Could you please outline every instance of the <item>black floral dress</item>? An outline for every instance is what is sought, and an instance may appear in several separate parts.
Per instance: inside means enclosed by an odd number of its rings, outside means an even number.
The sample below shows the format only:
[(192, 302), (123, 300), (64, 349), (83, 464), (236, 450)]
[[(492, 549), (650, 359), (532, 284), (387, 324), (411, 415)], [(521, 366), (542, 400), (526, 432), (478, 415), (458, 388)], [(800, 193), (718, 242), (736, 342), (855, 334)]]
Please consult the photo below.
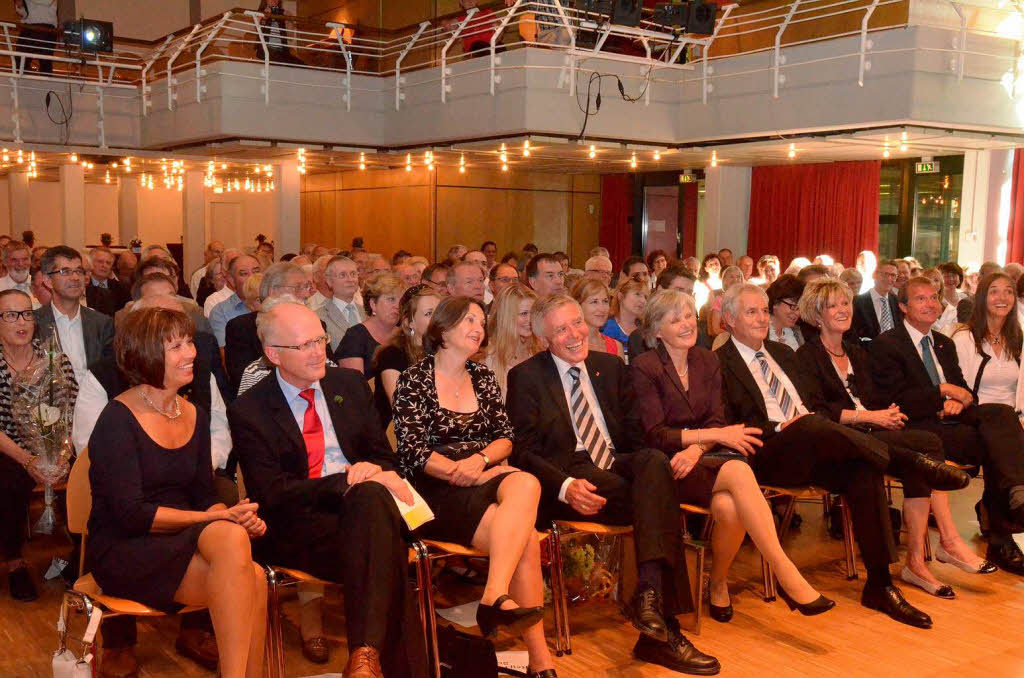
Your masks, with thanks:
[(470, 361), (466, 362), (478, 403), (478, 409), (471, 413), (454, 412), (439, 405), (435, 382), (433, 357), (427, 357), (404, 371), (399, 378), (394, 396), (393, 409), (400, 467), (403, 473), (413, 484), (433, 510), (436, 518), (418, 530), (423, 537), (469, 545), (484, 514), (490, 505), (496, 503), (498, 487), (506, 475), (499, 476), (479, 486), (458, 487), (426, 474), (424, 468), (431, 453), (436, 452), (456, 462), (484, 449), (497, 439), (513, 440), (513, 430), (504, 408), (500, 389), (493, 373), (484, 365)]

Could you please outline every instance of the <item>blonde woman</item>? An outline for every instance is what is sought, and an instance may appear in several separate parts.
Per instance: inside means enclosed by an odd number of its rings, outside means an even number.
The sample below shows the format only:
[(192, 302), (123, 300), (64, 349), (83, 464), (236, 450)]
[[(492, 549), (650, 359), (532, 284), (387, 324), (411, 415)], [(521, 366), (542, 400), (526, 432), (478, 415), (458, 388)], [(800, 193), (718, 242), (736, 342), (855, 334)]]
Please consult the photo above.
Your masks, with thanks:
[(628, 342), (629, 336), (638, 328), (650, 290), (646, 279), (635, 280), (630, 279), (617, 287), (611, 303), (611, 316), (602, 329), (602, 333), (620, 342), (624, 348), (624, 359), (629, 363)]
[(507, 395), (507, 375), (509, 370), (523, 361), (544, 349), (539, 339), (534, 335), (529, 315), (538, 296), (533, 291), (520, 283), (513, 283), (502, 289), (496, 295), (489, 314), (487, 325), (488, 346), (487, 355), (484, 362), (496, 376), (503, 398)]
[(572, 296), (580, 305), (583, 311), (583, 316), (588, 328), (588, 343), (590, 350), (608, 353), (621, 357), (625, 354), (622, 343), (602, 333), (602, 329), (608, 321), (611, 314), (610, 307), (612, 293), (602, 281), (595, 279), (584, 279), (571, 289)]

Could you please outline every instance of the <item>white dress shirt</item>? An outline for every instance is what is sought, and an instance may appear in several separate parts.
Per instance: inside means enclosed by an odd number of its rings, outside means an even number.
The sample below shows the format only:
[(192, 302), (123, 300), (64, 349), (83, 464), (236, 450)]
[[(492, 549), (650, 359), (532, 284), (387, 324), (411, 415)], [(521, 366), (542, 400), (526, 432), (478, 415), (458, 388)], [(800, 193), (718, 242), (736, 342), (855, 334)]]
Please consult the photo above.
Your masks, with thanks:
[[(314, 404), (324, 432), (325, 454), (320, 476), (325, 476), (346, 471), (349, 463), (340, 447), (324, 394), (318, 380), (310, 386), (314, 391)], [(275, 376), (294, 417), (300, 433), (303, 431), (305, 414), (308, 408), (308, 402), (299, 394), (304, 390), (294, 386), (282, 378), (279, 372), (275, 371)]]
[(760, 363), (755, 354), (760, 350), (763, 354), (764, 359), (780, 381), (780, 388), (784, 388), (789, 394), (797, 414), (807, 414), (808, 410), (804, 406), (797, 390), (784, 371), (773, 359), (769, 352), (762, 346), (759, 350), (752, 349), (732, 336), (731, 340), (739, 352), (760, 390), (765, 404), (769, 420), (781, 423), (787, 420), (778, 401), (770, 392), (769, 385), (762, 375)]
[(342, 299), (332, 296), (331, 301), (348, 321), (350, 327), (364, 321), (364, 315), (363, 308), (357, 304), (354, 298), (351, 302), (346, 302)]
[(3, 291), (11, 289), (17, 289), (27, 294), (31, 295), (31, 277), (29, 274), (23, 282), (19, 283), (14, 280), (9, 273), (1, 278), (0, 279), (0, 291)]
[(88, 361), (84, 341), (81, 310), (77, 309), (73, 318), (66, 316), (51, 302), (51, 306), (57, 330), (61, 348), (72, 364), (76, 377), (80, 382), (88, 370)]
[(214, 307), (231, 296), (234, 292), (229, 286), (225, 285), (221, 290), (211, 293), (204, 302), (203, 309), (204, 314), (208, 319)]
[[(79, 387), (73, 415), (72, 442), (79, 455), (86, 448), (100, 414), (109, 401), (106, 391), (90, 370), (78, 381)], [(210, 375), (211, 402), (210, 423), (211, 449), (211, 461), (214, 469), (224, 469), (232, 446), (232, 442), (226, 414), (226, 407), (214, 377)]]
[(787, 327), (783, 328), (781, 333), (777, 333), (772, 325), (769, 323), (769, 334), (768, 339), (774, 341), (785, 344), (795, 351), (800, 348), (800, 343), (793, 328)]
[[(552, 354), (551, 355), (560, 377), (577, 443), (576, 451), (590, 455), (584, 444), (572, 413), (572, 401), (571, 396), (573, 380), (568, 371), (573, 367), (579, 367), (580, 387), (593, 415), (599, 430), (609, 448), (614, 449), (600, 405), (593, 388), (585, 362), (572, 365)], [(575, 478), (569, 477), (564, 481), (557, 498), (562, 502), (566, 502), (565, 495), (569, 485)]]
[(208, 269), (208, 265), (205, 265), (195, 271), (190, 278), (189, 287), (193, 298), (197, 297), (198, 288), (202, 279), (206, 274)]
[[(921, 345), (921, 341), (925, 335), (915, 329), (908, 321), (904, 320), (904, 325), (910, 336), (912, 342), (923, 364), (924, 359)], [(946, 383), (946, 379), (941, 365), (934, 351), (935, 340), (930, 329), (928, 335), (930, 339), (929, 350), (938, 374), (940, 383)]]

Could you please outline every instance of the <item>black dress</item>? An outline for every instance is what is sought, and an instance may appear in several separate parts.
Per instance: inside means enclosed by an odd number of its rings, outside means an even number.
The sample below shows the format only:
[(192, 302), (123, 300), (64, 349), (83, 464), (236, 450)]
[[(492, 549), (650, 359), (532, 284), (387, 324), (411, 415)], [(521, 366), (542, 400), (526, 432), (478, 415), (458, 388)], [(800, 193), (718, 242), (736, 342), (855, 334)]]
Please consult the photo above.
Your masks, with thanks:
[(504, 408), (501, 392), (494, 374), (484, 365), (470, 361), (466, 362), (478, 403), (478, 409), (471, 413), (454, 412), (439, 405), (434, 376), (434, 357), (428, 357), (404, 371), (399, 379), (394, 396), (395, 431), (398, 441), (398, 458), (403, 475), (411, 481), (434, 512), (435, 519), (425, 524), (418, 532), (423, 537), (469, 545), (484, 514), (490, 505), (496, 503), (498, 487), (506, 476), (499, 476), (479, 486), (458, 487), (428, 475), (423, 470), (431, 453), (436, 452), (457, 462), (482, 450), (497, 439), (513, 440), (513, 430)]
[(89, 523), (88, 557), (91, 571), (104, 593), (137, 601), (167, 613), (177, 612), (183, 606), (172, 600), (197, 549), (198, 536), (208, 523), (195, 524), (179, 532), (159, 534), (150, 531), (158, 506), (203, 512), (218, 501), (214, 491), (208, 415), (197, 407), (195, 429), (188, 443), (176, 449), (167, 449), (154, 442), (144, 430), (128, 407), (119, 401), (111, 400), (101, 413), (89, 442), (91, 465), (89, 471), (93, 503)]
[(373, 357), (375, 352), (380, 345), (363, 323), (359, 323), (348, 328), (339, 344), (333, 359), (337, 362), (347, 358), (361, 358), (363, 362), (363, 376), (368, 380), (376, 376), (373, 365)]
[(386, 344), (379, 349), (374, 356), (373, 362), (374, 378), (374, 404), (380, 416), (382, 427), (387, 428), (393, 417), (392, 407), (382, 382), (381, 375), (386, 370), (394, 370), (403, 373), (409, 366), (409, 360), (404, 349), (393, 344)]

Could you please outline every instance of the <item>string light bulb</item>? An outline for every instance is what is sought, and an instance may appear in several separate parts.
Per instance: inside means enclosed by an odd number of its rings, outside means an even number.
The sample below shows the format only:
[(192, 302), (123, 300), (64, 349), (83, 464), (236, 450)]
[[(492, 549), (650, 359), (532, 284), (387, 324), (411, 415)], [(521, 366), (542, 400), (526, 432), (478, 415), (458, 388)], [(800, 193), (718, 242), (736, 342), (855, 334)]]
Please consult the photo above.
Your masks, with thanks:
[(108, 169), (105, 173), (105, 181), (106, 185), (111, 183), (111, 179), (109, 170)]
[(795, 144), (791, 143), (789, 146), (788, 154), (788, 158), (792, 159), (795, 158), (796, 154)]
[(459, 174), (465, 174), (466, 170), (465, 162), (465, 158), (464, 154), (460, 155), (459, 168)]
[(70, 156), (70, 160), (73, 164), (78, 162), (78, 158), (77, 153), (72, 152)]
[(882, 157), (885, 158), (889, 158), (891, 154), (889, 149), (887, 145), (883, 148)]
[(899, 146), (900, 153), (901, 152), (906, 152), (908, 148), (907, 144), (902, 142)]
[(412, 163), (411, 154), (407, 152), (405, 169), (408, 173), (412, 171)]
[(595, 145), (590, 145), (588, 155), (590, 159), (595, 159), (596, 157), (596, 149)]
[(359, 168), (360, 170), (364, 170), (366, 169), (365, 158), (365, 153), (360, 153), (360, 159)]
[(503, 162), (501, 169), (503, 172), (507, 172), (509, 168), (507, 163), (505, 163)]
[(531, 151), (530, 145), (530, 141), (528, 139), (524, 141), (523, 148), (523, 157), (530, 157)]
[(637, 167), (637, 160), (635, 152), (634, 152), (631, 157), (630, 164), (631, 169), (636, 169)]
[(711, 157), (711, 167), (717, 167), (718, 161), (717, 156), (717, 152), (713, 150)]
[(660, 161), (661, 159), (661, 155), (659, 150), (654, 150), (653, 155), (654, 162), (655, 161)]

